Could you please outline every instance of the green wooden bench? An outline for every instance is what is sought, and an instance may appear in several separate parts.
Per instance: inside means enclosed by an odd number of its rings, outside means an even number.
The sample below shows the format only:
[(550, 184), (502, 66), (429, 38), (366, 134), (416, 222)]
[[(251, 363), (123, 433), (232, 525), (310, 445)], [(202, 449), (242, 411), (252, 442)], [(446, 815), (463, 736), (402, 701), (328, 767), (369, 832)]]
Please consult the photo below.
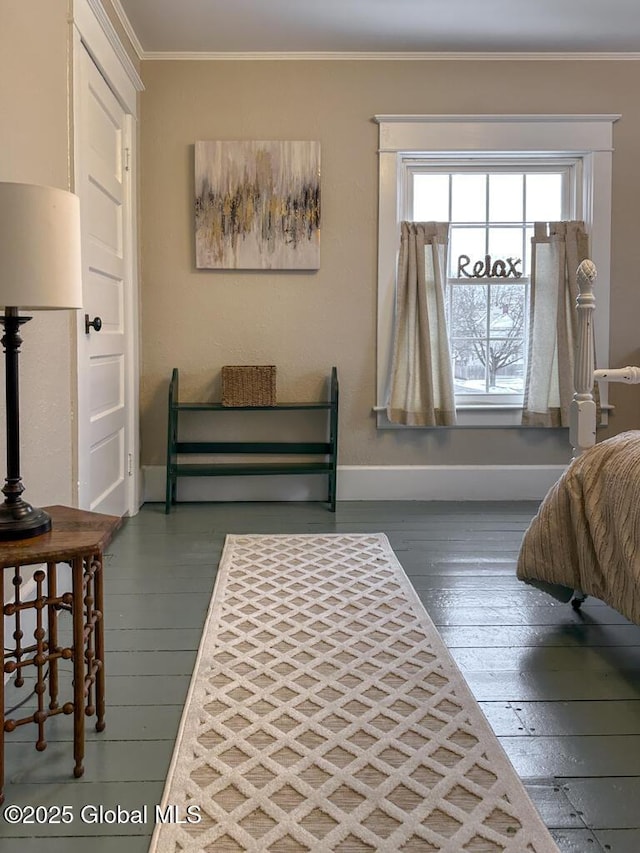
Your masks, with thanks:
[[(173, 368), (168, 395), (168, 423), (165, 512), (169, 513), (172, 505), (177, 503), (177, 481), (179, 477), (204, 477), (257, 475), (325, 474), (328, 481), (328, 501), (331, 510), (335, 512), (337, 477), (338, 408), (339, 392), (337, 370), (335, 366), (331, 369), (329, 396), (327, 401), (278, 403), (272, 406), (249, 406), (231, 407), (211, 402), (182, 402), (179, 398), (179, 369)], [(181, 412), (213, 412), (217, 413), (240, 412), (279, 412), (315, 410), (328, 412), (327, 441), (320, 442), (290, 441), (180, 441), (179, 436), (179, 421)], [(309, 456), (309, 461), (266, 461), (223, 462), (218, 459), (225, 454), (246, 455)], [(210, 455), (218, 458), (204, 462), (187, 462), (184, 457), (196, 454), (200, 456)]]

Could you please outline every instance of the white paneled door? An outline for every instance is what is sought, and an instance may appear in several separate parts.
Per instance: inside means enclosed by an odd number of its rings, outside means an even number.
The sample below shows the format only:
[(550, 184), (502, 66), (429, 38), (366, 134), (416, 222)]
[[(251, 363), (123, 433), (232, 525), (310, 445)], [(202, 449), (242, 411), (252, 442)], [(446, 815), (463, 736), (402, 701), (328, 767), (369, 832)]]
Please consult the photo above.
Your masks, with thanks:
[(132, 512), (133, 439), (131, 426), (132, 388), (132, 274), (130, 229), (131, 225), (131, 192), (129, 118), (89, 55), (83, 47), (77, 77), (76, 187), (81, 203), (83, 271), (83, 309), (78, 328), (78, 482), (80, 506), (94, 511), (122, 515)]

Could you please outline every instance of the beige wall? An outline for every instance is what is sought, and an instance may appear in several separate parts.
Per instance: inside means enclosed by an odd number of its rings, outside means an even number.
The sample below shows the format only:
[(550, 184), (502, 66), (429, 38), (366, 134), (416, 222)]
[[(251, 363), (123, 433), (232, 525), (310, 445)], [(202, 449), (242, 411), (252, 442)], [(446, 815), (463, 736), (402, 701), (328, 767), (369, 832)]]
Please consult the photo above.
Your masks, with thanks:
[[(69, 33), (67, 0), (0, 0), (0, 180), (50, 185), (70, 189), (69, 159), (67, 54)], [(72, 317), (70, 312), (39, 312), (22, 330), (23, 345), (20, 358), (22, 474), (26, 486), (25, 499), (37, 505), (71, 502), (73, 497), (72, 456), (73, 445), (71, 371)], [(1, 477), (4, 481), (4, 417), (0, 433), (2, 460)], [(4, 390), (0, 407), (4, 410)]]
[[(215, 394), (219, 367), (226, 363), (276, 363), (280, 399), (317, 396), (332, 363), (338, 366), (341, 385), (340, 462), (347, 465), (556, 463), (568, 460), (567, 431), (441, 429), (406, 432), (376, 430), (374, 419), (377, 233), (377, 125), (370, 120), (377, 113), (622, 113), (622, 119), (615, 125), (611, 366), (619, 366), (640, 359), (637, 321), (640, 311), (640, 287), (636, 286), (640, 244), (636, 233), (640, 175), (637, 158), (640, 129), (640, 64), (635, 62), (375, 61), (146, 61), (141, 65), (146, 90), (141, 100), (142, 236), (142, 462), (148, 465), (163, 464), (165, 449), (166, 390), (171, 368), (178, 365), (188, 395)], [(208, 139), (317, 139), (322, 145), (322, 231), (321, 268), (318, 272), (195, 271), (193, 241), (193, 141)], [(611, 393), (618, 408), (611, 431), (640, 426), (639, 392), (620, 386)]]

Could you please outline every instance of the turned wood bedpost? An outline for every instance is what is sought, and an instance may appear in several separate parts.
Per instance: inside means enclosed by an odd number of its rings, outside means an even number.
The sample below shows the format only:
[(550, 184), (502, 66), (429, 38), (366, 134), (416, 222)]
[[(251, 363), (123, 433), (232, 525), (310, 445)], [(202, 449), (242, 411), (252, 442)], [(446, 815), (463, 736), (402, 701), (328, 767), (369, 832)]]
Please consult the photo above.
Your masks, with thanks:
[(593, 394), (595, 361), (594, 360), (595, 345), (593, 325), (593, 313), (595, 308), (594, 283), (597, 276), (597, 269), (591, 260), (582, 260), (577, 271), (577, 281), (579, 292), (576, 303), (577, 317), (576, 349), (574, 367), (574, 393), (570, 408), (570, 442), (573, 449), (574, 458), (596, 443), (596, 405)]
[[(593, 324), (593, 313), (595, 308), (594, 283), (598, 272), (592, 261), (585, 259), (579, 266), (577, 272), (577, 281), (579, 292), (576, 302), (577, 314), (577, 327), (574, 369), (574, 393), (570, 408), (570, 439), (574, 459), (596, 443), (597, 412), (593, 394), (594, 382), (623, 382), (629, 384), (640, 384), (640, 368), (632, 366), (623, 368), (595, 370), (595, 338)], [(578, 611), (587, 596), (579, 589), (575, 589), (572, 601), (573, 608)]]

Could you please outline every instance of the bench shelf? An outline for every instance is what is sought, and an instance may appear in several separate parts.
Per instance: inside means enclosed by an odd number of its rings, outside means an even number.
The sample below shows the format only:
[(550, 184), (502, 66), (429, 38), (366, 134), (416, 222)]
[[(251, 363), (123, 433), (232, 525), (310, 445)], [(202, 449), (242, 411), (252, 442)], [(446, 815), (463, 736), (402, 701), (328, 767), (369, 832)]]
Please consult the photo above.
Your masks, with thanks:
[[(165, 512), (169, 513), (172, 505), (177, 503), (177, 481), (179, 477), (199, 477), (261, 475), (320, 474), (327, 475), (328, 485), (327, 502), (335, 512), (337, 476), (338, 386), (337, 370), (334, 366), (331, 372), (329, 397), (327, 401), (277, 403), (272, 406), (224, 406), (220, 403), (198, 402), (184, 402), (179, 399), (179, 368), (173, 368), (169, 390)], [(327, 441), (180, 441), (179, 436), (180, 412), (283, 412), (287, 411), (315, 411), (328, 413)], [(304, 461), (247, 461), (221, 462), (218, 458), (226, 454), (241, 456), (262, 455), (286, 456), (290, 455), (315, 457)], [(187, 462), (184, 457), (195, 454), (202, 456), (212, 455), (217, 459), (205, 462)]]

